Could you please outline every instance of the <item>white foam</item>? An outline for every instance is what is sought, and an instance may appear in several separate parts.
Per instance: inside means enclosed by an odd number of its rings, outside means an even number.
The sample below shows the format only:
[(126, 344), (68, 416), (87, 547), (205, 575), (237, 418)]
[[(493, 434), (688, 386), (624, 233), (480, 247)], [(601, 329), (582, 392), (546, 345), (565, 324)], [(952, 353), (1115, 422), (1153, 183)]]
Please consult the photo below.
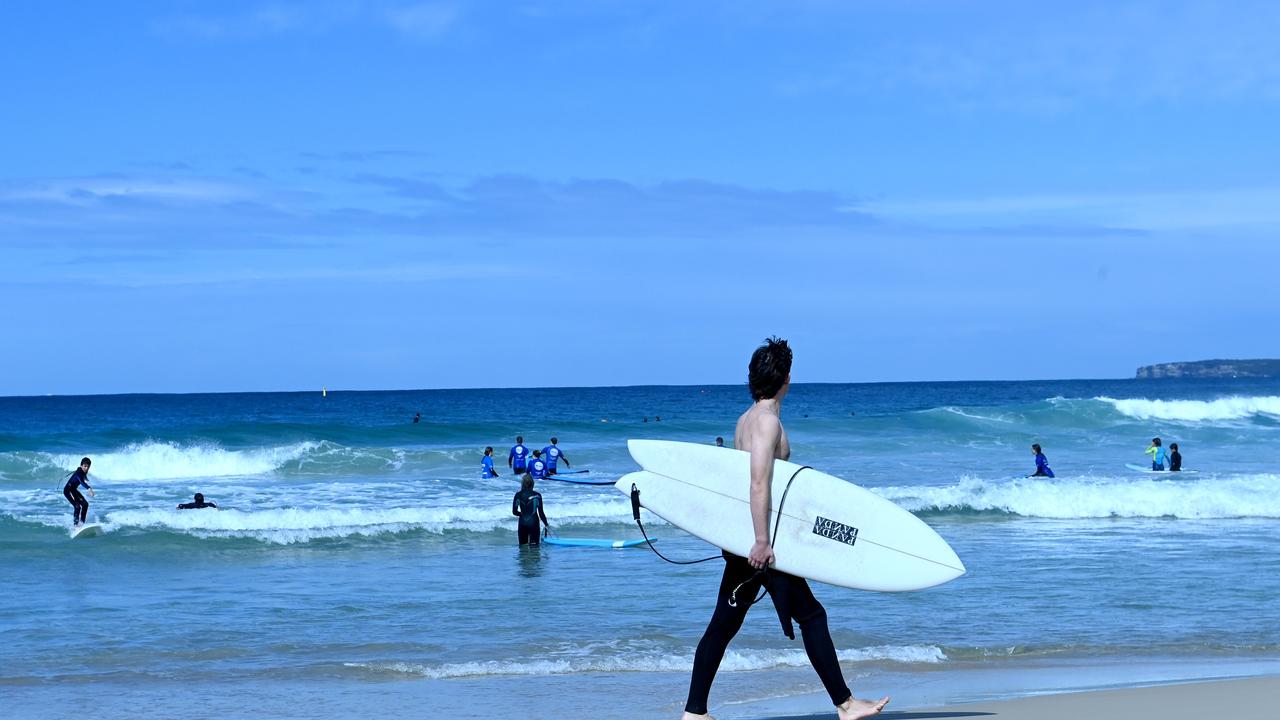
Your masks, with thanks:
[(881, 487), (872, 490), (911, 511), (998, 511), (1030, 517), (1061, 518), (1144, 517), (1169, 517), (1189, 519), (1212, 519), (1246, 517), (1280, 518), (1280, 475), (1261, 474), (1229, 478), (1207, 478), (1191, 481), (1181, 478), (1169, 480), (1118, 478), (1058, 479), (1031, 478), (1000, 481), (966, 478), (953, 485), (936, 487), (922, 486)]
[[(180, 511), (169, 507), (112, 511), (105, 517), (113, 526), (168, 530), (204, 537), (243, 537), (281, 544), (291, 544), (326, 538), (380, 535), (422, 530), (439, 534), (449, 531), (486, 532), (514, 527), (514, 520), (509, 503), (495, 506), (426, 507), (373, 509), (361, 507), (198, 510)], [(624, 501), (585, 501), (558, 505), (552, 521), (557, 527), (610, 522), (630, 521), (630, 506)]]
[(988, 422), (1013, 423), (1013, 419), (1001, 416), (979, 414), (975, 412), (967, 412), (959, 407), (951, 406), (945, 406), (939, 409), (945, 412), (970, 419)]
[[(350, 667), (412, 675), (436, 679), (483, 676), (560, 675), (588, 672), (690, 672), (693, 660), (692, 654), (672, 654), (624, 652), (592, 657), (545, 658), (533, 660), (494, 660), (434, 665), (398, 662), (384, 663), (346, 663)], [(725, 654), (720, 667), (722, 671), (748, 671), (784, 667), (807, 667), (810, 663), (804, 650), (731, 650)], [(943, 651), (935, 646), (878, 646), (838, 652), (841, 662), (853, 663), (883, 661), (903, 663), (942, 663), (947, 659)]]
[(1193, 422), (1235, 420), (1260, 415), (1280, 416), (1280, 396), (1230, 396), (1209, 401), (1195, 400), (1166, 400), (1139, 398), (1119, 399), (1103, 396), (1094, 399), (1109, 404), (1122, 414), (1139, 420), (1165, 420)]
[[(141, 443), (133, 443), (116, 450), (92, 455), (93, 464), (90, 477), (110, 481), (160, 480), (261, 475), (277, 469), (321, 447), (323, 443), (307, 442), (248, 450), (228, 450), (212, 444), (183, 445), (178, 443), (149, 441)], [(79, 463), (80, 455), (52, 455), (51, 460), (58, 467), (74, 468)]]

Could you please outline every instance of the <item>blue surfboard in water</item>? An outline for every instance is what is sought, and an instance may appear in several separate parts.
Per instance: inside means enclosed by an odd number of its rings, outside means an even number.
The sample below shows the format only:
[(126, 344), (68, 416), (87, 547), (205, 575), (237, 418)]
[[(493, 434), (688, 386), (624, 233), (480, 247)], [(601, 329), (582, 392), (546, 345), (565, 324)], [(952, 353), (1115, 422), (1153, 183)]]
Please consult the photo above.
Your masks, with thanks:
[(541, 541), (547, 544), (560, 546), (581, 547), (608, 548), (617, 549), (635, 547), (647, 544), (644, 539), (619, 540), (590, 538), (561, 538), (548, 536)]

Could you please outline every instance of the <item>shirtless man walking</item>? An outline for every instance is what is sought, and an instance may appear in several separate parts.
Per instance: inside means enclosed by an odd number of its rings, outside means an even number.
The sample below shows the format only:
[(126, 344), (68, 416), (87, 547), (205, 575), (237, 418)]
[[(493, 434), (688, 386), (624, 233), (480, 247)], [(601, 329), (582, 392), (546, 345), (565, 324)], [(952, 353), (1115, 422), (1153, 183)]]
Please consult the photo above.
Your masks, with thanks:
[(710, 688), (729, 642), (734, 638), (762, 584), (770, 595), (786, 635), (794, 640), (793, 618), (800, 626), (806, 652), (836, 708), (839, 720), (855, 720), (878, 714), (889, 701), (888, 696), (876, 701), (854, 699), (843, 678), (828, 626), (825, 609), (811, 592), (805, 579), (772, 570), (760, 573), (776, 560), (769, 536), (771, 505), (770, 497), (774, 459), (789, 459), (789, 442), (780, 420), (780, 404), (789, 390), (792, 353), (785, 340), (770, 338), (754, 352), (749, 365), (749, 387), (754, 403), (737, 421), (734, 436), (735, 448), (750, 453), (750, 506), (756, 539), (746, 559), (723, 551), (726, 563), (717, 598), (714, 614), (697, 648), (683, 720), (711, 719), (706, 706)]

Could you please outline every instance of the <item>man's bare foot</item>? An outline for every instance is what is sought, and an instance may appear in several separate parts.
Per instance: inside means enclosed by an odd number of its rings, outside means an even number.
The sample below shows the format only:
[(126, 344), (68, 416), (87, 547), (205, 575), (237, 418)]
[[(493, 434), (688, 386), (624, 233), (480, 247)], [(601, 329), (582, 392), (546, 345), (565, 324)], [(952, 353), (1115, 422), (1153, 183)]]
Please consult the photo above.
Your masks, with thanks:
[(708, 714), (694, 714), (687, 711), (683, 713), (681, 720), (714, 720), (714, 718)]
[(857, 720), (879, 714), (891, 699), (886, 696), (877, 701), (871, 701), (861, 700), (851, 697), (842, 704), (837, 706), (839, 720)]

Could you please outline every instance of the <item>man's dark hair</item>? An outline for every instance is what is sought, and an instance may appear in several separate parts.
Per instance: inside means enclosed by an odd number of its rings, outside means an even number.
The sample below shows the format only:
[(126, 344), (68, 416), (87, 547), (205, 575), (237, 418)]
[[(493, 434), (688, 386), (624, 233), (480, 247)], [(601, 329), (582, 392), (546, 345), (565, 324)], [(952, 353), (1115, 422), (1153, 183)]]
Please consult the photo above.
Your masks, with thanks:
[(91, 465), (92, 463), (91, 459), (87, 457), (83, 457), (81, 461), (80, 465)]
[(522, 476), (521, 483), (522, 490), (526, 491), (531, 490), (534, 486), (534, 479), (531, 474), (526, 473)]
[(792, 352), (787, 342), (776, 337), (770, 337), (754, 351), (749, 365), (748, 384), (753, 400), (768, 399), (773, 398), (787, 381), (792, 363)]
[(524, 440), (522, 436), (517, 436), (515, 441), (519, 444), (523, 444)]

